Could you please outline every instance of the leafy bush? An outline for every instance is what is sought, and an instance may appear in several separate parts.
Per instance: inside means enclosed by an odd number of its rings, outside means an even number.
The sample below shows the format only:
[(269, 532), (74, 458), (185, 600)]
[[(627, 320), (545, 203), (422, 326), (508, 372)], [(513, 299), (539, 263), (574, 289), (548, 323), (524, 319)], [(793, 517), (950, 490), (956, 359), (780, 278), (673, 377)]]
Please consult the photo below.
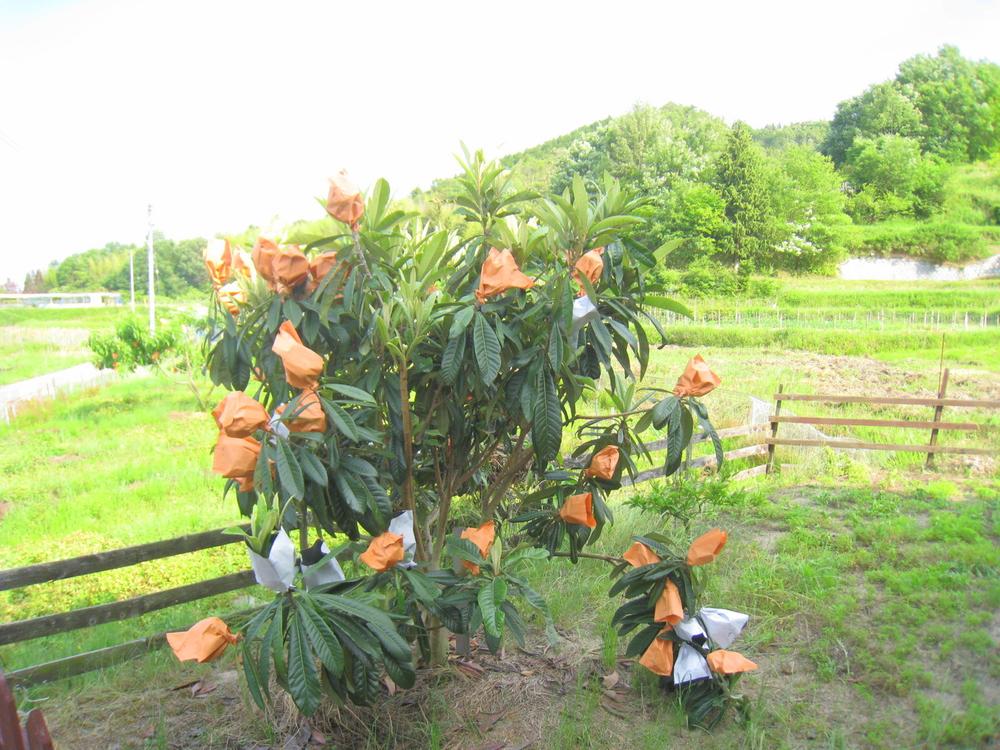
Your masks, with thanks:
[(737, 506), (745, 506), (756, 500), (757, 494), (743, 486), (732, 484), (727, 477), (727, 471), (707, 477), (693, 473), (681, 473), (666, 482), (653, 482), (649, 487), (637, 492), (626, 501), (626, 505), (645, 511), (656, 513), (679, 522), (687, 531), (693, 521), (704, 515), (708, 511)]
[[(263, 706), (273, 673), (303, 713), (315, 712), (323, 696), (363, 703), (377, 694), (384, 671), (401, 688), (414, 684), (414, 654), (427, 664), (447, 661), (448, 631), (473, 635), (482, 630), (487, 647), (499, 653), (506, 636), (522, 639), (521, 602), (549, 617), (543, 599), (515, 575), (520, 560), (567, 557), (574, 563), (614, 519), (605, 498), (621, 486), (622, 472), (635, 475), (640, 433), (650, 427), (668, 432), (667, 474), (675, 472), (697, 423), (719, 442), (693, 386), (679, 394), (640, 388), (636, 380), (649, 363), (650, 344), (643, 304), (678, 307), (668, 299), (646, 297), (639, 279), (657, 259), (624, 233), (645, 223), (636, 213), (644, 204), (609, 177), (590, 190), (578, 175), (564, 193), (543, 198), (517, 190), (506, 171), (477, 152), (462, 163), (463, 173), (453, 182), (455, 213), (467, 225), (461, 233), (390, 205), (388, 184), (378, 180), (367, 201), (342, 175), (334, 178), (326, 209), (339, 223), (304, 250), (259, 237), (251, 256), (220, 242), (205, 252), (217, 293), (206, 348), (212, 381), (233, 390), (216, 410), (220, 430), (213, 469), (227, 478), (244, 515), (257, 508), (251, 547), (255, 570), (274, 557), (285, 577), (269, 582), (277, 597), (244, 629), (243, 664), (251, 696)], [(311, 583), (298, 563), (318, 549), (320, 557), (357, 559), (360, 578)], [(577, 405), (601, 380), (610, 384), (614, 413), (606, 417), (576, 417)], [(560, 461), (564, 430), (572, 424), (580, 438), (571, 468)], [(471, 510), (463, 498), (472, 498), (477, 527), (457, 535), (457, 516), (468, 522)], [(298, 550), (288, 536), (298, 530)]]
[(176, 327), (161, 328), (156, 334), (150, 334), (145, 324), (134, 317), (130, 317), (121, 322), (113, 333), (102, 334), (94, 331), (88, 339), (88, 346), (94, 354), (94, 365), (102, 369), (112, 369), (129, 372), (140, 366), (159, 366), (168, 355), (175, 354), (183, 341), (183, 333)]

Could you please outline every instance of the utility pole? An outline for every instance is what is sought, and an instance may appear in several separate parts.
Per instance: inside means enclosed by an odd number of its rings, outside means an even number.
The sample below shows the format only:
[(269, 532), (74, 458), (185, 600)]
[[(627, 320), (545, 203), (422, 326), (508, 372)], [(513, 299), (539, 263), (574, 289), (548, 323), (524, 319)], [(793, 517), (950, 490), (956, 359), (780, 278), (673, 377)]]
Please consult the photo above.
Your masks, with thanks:
[(133, 245), (130, 249), (130, 301), (131, 311), (135, 313), (135, 290), (134, 267), (134, 257), (135, 251)]
[(148, 272), (148, 295), (149, 317), (149, 329), (151, 334), (155, 334), (155, 313), (154, 264), (153, 232), (152, 213), (152, 207), (150, 203), (148, 207), (148, 223), (147, 246)]

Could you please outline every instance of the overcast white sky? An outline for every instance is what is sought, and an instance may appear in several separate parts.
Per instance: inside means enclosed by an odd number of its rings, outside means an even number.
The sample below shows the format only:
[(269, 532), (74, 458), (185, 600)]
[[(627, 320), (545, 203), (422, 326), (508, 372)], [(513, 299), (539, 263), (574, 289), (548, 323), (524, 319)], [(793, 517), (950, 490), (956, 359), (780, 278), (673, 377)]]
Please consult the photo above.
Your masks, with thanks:
[(589, 2), (376, 2), (205, 0), (0, 0), (0, 281), (106, 241), (142, 242), (147, 202), (153, 204), (157, 227), (173, 238), (241, 231), (246, 225), (321, 215), (313, 197), (325, 194), (326, 177), (344, 165), (363, 186), (384, 175), (398, 196), (453, 171), (460, 140), (498, 156), (539, 142), (605, 116), (621, 114), (637, 102), (694, 104), (728, 120), (743, 119), (755, 126), (831, 117), (837, 103), (894, 74), (902, 59), (952, 42), (968, 57), (1000, 60), (1000, 1), (894, 2), (839, 0), (835, 2)]

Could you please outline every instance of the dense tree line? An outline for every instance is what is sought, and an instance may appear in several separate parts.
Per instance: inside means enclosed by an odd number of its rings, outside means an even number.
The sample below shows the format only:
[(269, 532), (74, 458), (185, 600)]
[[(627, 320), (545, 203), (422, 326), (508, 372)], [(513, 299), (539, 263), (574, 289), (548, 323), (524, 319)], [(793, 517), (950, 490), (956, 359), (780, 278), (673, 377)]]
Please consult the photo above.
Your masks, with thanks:
[[(102, 247), (71, 255), (61, 262), (52, 264), (46, 271), (32, 271), (27, 274), (23, 284), (23, 292), (66, 291), (118, 291), (128, 293), (130, 285), (129, 257), (132, 252), (135, 256), (134, 269), (136, 293), (143, 295), (147, 287), (147, 259), (145, 246), (133, 246), (116, 243), (109, 243)], [(194, 292), (207, 292), (210, 286), (202, 261), (202, 254), (206, 241), (200, 238), (176, 241), (168, 239), (160, 233), (154, 233), (154, 243), (156, 287), (158, 293), (168, 297), (181, 297)]]
[[(944, 47), (934, 56), (918, 56), (904, 62), (893, 80), (873, 85), (859, 95), (839, 105), (832, 122), (808, 122), (753, 130), (739, 121), (732, 126), (698, 109), (671, 104), (664, 107), (639, 106), (624, 116), (600, 121), (505, 159), (525, 189), (562, 191), (577, 173), (596, 183), (607, 172), (649, 199), (647, 241), (667, 248), (666, 267), (710, 266), (714, 271), (828, 271), (849, 252), (910, 253), (954, 261), (980, 253), (998, 238), (995, 227), (1000, 211), (1000, 171), (995, 162), (976, 172), (981, 184), (975, 196), (962, 194), (952, 186), (970, 173), (956, 165), (995, 157), (1000, 149), (1000, 66), (967, 60), (953, 47)], [(431, 204), (450, 191), (450, 180), (441, 180), (427, 192), (416, 192), (414, 200)]]

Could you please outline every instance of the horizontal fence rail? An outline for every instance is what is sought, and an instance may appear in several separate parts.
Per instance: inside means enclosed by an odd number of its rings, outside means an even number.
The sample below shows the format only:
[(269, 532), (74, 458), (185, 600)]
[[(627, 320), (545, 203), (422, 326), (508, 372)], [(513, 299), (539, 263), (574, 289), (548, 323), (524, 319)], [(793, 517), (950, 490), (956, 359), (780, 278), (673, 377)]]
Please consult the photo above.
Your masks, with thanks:
[[(1000, 400), (946, 398), (949, 370), (945, 369), (942, 374), (937, 398), (881, 396), (855, 396), (828, 394), (802, 394), (784, 393), (781, 385), (774, 397), (775, 404), (774, 413), (770, 416), (771, 434), (764, 439), (768, 456), (765, 472), (770, 473), (773, 467), (776, 446), (804, 447), (829, 447), (835, 449), (923, 453), (927, 455), (926, 468), (932, 468), (934, 456), (940, 454), (965, 455), (1000, 455), (999, 449), (976, 446), (943, 446), (937, 443), (940, 431), (950, 431), (972, 433), (996, 433), (996, 427), (972, 422), (950, 422), (941, 420), (944, 408), (1000, 409)], [(930, 430), (930, 441), (925, 445), (890, 443), (878, 443), (842, 437), (800, 438), (778, 437), (778, 429), (781, 424), (876, 427)], [(841, 404), (900, 405), (934, 407), (933, 418), (929, 420), (802, 416), (782, 415), (781, 409), (784, 402), (801, 402)]]
[[(236, 536), (224, 534), (222, 528), (161, 541), (13, 569), (0, 570), (0, 591), (7, 590), (130, 566), (140, 563), (225, 545), (238, 540)], [(242, 529), (249, 532), (249, 525), (242, 525)]]
[(244, 571), (124, 600), (0, 625), (0, 645), (23, 641), (64, 632), (137, 617), (156, 610), (248, 587), (254, 584), (253, 571)]

